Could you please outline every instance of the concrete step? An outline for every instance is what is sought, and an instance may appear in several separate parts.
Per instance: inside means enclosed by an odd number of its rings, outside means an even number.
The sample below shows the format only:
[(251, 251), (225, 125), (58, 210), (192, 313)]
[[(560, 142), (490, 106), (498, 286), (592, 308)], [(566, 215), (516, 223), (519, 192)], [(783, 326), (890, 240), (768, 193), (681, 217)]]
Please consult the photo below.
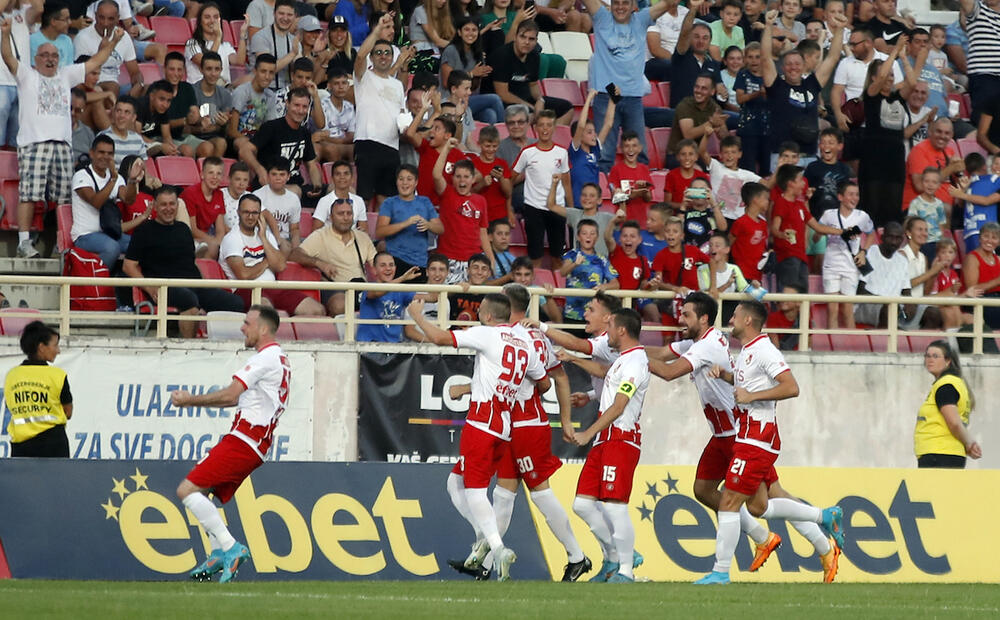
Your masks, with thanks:
[[(59, 286), (28, 285), (10, 285), (1, 290), (12, 306), (17, 307), (20, 301), (24, 300), (31, 308), (46, 310), (58, 310), (59, 298)], [(9, 257), (0, 257), (0, 274), (7, 275), (35, 275), (56, 276), (61, 275), (62, 265), (62, 258), (39, 258), (29, 259)]]

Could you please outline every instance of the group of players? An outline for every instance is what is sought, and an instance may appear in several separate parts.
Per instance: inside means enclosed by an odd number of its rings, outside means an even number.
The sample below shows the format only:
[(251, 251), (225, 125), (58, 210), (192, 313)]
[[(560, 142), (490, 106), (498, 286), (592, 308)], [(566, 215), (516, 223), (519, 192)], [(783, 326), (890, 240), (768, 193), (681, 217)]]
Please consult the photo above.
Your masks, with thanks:
[[(460, 457), (446, 483), (453, 504), (474, 529), (477, 538), (467, 559), (450, 562), (453, 567), (480, 580), (489, 579), (496, 566), (498, 579), (508, 580), (517, 555), (502, 542), (512, 516), (518, 482), (524, 480), (529, 496), (568, 555), (562, 581), (575, 581), (594, 570), (575, 537), (568, 516), (547, 482), (562, 464), (551, 452), (551, 427), (540, 396), (555, 384), (564, 441), (583, 446), (593, 443), (579, 477), (572, 510), (589, 525), (603, 552), (603, 562), (591, 582), (629, 583), (644, 558), (634, 549), (635, 533), (627, 508), (641, 447), (640, 417), (651, 373), (669, 381), (689, 374), (698, 391), (712, 434), (698, 464), (694, 489), (697, 499), (718, 513), (715, 565), (697, 584), (726, 584), (741, 531), (757, 543), (750, 572), (758, 570), (782, 541), (756, 518), (784, 518), (813, 545), (822, 562), (824, 583), (834, 581), (843, 540), (841, 507), (819, 509), (794, 498), (781, 487), (773, 465), (781, 448), (775, 402), (798, 396), (798, 385), (782, 355), (763, 332), (767, 308), (757, 300), (741, 301), (731, 319), (732, 335), (744, 345), (734, 363), (724, 334), (712, 326), (718, 309), (715, 299), (698, 291), (684, 298), (681, 319), (684, 339), (664, 347), (643, 347), (639, 342), (641, 316), (614, 297), (599, 292), (585, 306), (586, 340), (525, 317), (531, 296), (525, 287), (511, 282), (501, 292), (486, 295), (479, 309), (479, 325), (460, 331), (443, 330), (424, 317), (424, 300), (416, 299), (408, 306), (408, 313), (434, 344), (476, 351), (472, 384), (452, 388), (452, 398), (470, 393), (470, 406), (460, 440)], [(199, 396), (180, 391), (171, 394), (174, 406), (239, 406), (231, 430), (178, 486), (177, 495), (202, 525), (213, 550), (189, 575), (204, 581), (221, 572), (220, 582), (229, 582), (251, 554), (233, 538), (208, 494), (226, 503), (246, 477), (262, 463), (287, 400), (292, 368), (275, 339), (280, 318), (271, 307), (253, 306), (242, 327), (246, 345), (257, 350), (227, 388)], [(594, 376), (594, 391), (572, 394), (563, 362), (576, 363)], [(571, 408), (598, 399), (599, 416), (586, 430), (573, 430)], [(491, 503), (487, 490), (494, 476), (498, 477)], [(567, 351), (589, 354), (590, 359), (578, 358)]]

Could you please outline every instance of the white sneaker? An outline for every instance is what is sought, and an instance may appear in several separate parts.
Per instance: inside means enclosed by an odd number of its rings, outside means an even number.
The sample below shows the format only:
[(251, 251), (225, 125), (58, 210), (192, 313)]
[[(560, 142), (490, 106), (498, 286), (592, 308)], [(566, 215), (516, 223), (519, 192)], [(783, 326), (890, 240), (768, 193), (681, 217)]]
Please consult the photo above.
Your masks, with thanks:
[(510, 579), (510, 568), (517, 558), (514, 551), (505, 547), (500, 552), (498, 555), (498, 568), (499, 566), (498, 577), (498, 581), (506, 581)]
[(465, 561), (464, 566), (469, 569), (476, 569), (480, 567), (491, 549), (488, 543), (485, 539), (477, 540), (477, 541), (473, 544), (471, 552)]
[(146, 41), (155, 37), (156, 34), (155, 31), (148, 28), (141, 24), (136, 24), (138, 29), (139, 34), (137, 38), (141, 41)]
[(36, 248), (32, 244), (30, 240), (26, 240), (19, 243), (17, 247), (17, 252), (16, 254), (18, 258), (35, 258), (40, 256), (40, 254)]
[(137, 1), (133, 3), (133, 11), (134, 15), (139, 16), (143, 16), (147, 17), (151, 15), (153, 11), (154, 7), (154, 2), (144, 2)]

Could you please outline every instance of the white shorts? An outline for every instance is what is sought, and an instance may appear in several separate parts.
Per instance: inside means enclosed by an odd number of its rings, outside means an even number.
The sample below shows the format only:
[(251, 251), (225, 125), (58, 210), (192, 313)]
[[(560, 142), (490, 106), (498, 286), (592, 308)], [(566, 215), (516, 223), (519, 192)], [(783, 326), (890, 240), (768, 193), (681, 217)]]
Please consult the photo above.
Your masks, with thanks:
[(860, 276), (858, 271), (855, 269), (853, 273), (849, 273), (824, 271), (822, 275), (823, 289), (825, 294), (856, 295)]

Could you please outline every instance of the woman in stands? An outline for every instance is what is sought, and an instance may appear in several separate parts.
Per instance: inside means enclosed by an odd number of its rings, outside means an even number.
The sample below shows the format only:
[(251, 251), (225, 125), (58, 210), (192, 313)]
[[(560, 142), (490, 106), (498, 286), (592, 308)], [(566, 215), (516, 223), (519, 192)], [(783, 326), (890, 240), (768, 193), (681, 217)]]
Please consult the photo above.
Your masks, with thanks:
[(203, 78), (200, 68), (202, 55), (205, 51), (216, 51), (222, 59), (222, 72), (219, 86), (224, 86), (231, 83), (230, 64), (246, 65), (249, 22), (245, 20), (238, 35), (238, 50), (229, 42), (224, 40), (223, 35), (220, 8), (214, 1), (202, 4), (198, 14), (192, 38), (187, 41), (184, 52), (186, 63), (187, 81), (193, 85)]
[(924, 361), (925, 367), (935, 379), (927, 398), (919, 409), (914, 436), (915, 452), (919, 468), (964, 468), (967, 456), (977, 460), (982, 454), (979, 444), (971, 438), (967, 429), (970, 414), (975, 405), (975, 400), (962, 375), (958, 354), (944, 339), (930, 343), (925, 352)]
[[(481, 78), (488, 75), (493, 69), (483, 61), (483, 53), (480, 28), (473, 17), (462, 17), (457, 20), (455, 34), (451, 42), (441, 53), (440, 81), (441, 88), (447, 92), (448, 77), (453, 70), (461, 70), (472, 76), (472, 94), (469, 98), (469, 107), (475, 120), (492, 124), (502, 121), (504, 108), (501, 98), (495, 94), (478, 94)], [(493, 22), (482, 29), (484, 31), (499, 28), (498, 22)]]
[[(328, 81), (329, 76), (341, 70), (353, 76), (354, 64), (357, 54), (353, 47), (352, 38), (346, 22), (343, 16), (335, 16), (330, 21), (327, 33), (327, 47), (318, 53), (315, 64), (314, 83), (323, 84)], [(351, 99), (353, 104), (353, 93)]]
[[(982, 292), (984, 297), (991, 298), (1000, 298), (1000, 257), (995, 253), (1000, 241), (1000, 225), (996, 222), (988, 222), (980, 229), (980, 245), (966, 256), (963, 265), (962, 274), (966, 288), (975, 288)], [(1000, 329), (1000, 306), (984, 306), (984, 318), (987, 325), (994, 330)]]

